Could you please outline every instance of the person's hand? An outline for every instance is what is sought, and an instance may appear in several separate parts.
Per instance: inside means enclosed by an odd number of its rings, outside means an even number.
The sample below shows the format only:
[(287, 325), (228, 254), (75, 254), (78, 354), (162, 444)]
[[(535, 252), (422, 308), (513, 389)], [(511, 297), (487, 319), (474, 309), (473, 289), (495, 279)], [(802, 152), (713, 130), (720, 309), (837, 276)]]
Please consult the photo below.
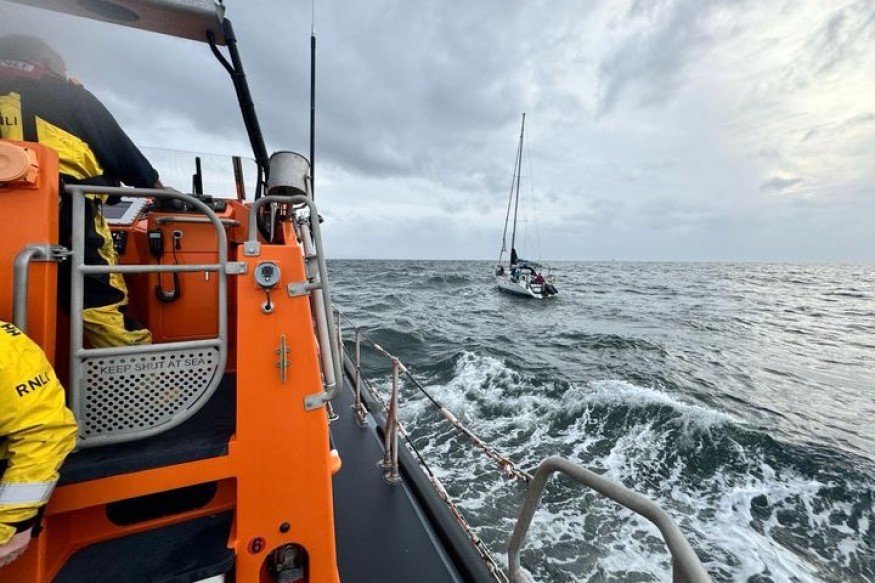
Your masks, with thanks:
[(23, 532), (15, 534), (9, 542), (0, 546), (0, 568), (4, 567), (12, 562), (25, 552), (32, 538), (32, 528)]

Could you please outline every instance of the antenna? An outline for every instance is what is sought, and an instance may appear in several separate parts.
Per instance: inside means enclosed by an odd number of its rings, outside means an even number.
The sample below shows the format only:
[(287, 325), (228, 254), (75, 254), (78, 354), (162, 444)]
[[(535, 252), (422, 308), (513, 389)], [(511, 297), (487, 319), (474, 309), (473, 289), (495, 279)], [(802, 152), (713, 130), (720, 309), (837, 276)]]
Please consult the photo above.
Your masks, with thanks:
[(315, 0), (313, 0), (311, 8), (311, 67), (310, 90), (310, 140), (309, 145), (310, 149), (309, 153), (310, 163), (310, 181), (311, 197), (315, 202), (315, 107), (316, 85), (316, 46), (315, 23)]

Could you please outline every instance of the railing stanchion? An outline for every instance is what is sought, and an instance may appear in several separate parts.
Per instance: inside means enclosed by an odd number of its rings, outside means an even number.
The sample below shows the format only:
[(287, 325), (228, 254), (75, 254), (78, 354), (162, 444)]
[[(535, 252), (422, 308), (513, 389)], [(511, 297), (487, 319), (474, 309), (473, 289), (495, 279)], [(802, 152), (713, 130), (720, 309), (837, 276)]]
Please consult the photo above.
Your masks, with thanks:
[[(342, 313), (335, 307), (331, 307), (331, 309), (335, 315), (335, 331), (336, 343), (341, 360), (344, 348), (341, 323)], [(338, 420), (340, 415), (335, 412), (331, 401), (327, 401), (326, 406), (329, 422), (331, 422)], [(337, 379), (338, 386), (342, 385), (343, 382), (342, 377)]]
[(390, 401), (384, 432), (384, 455), (379, 467), (387, 470), (384, 479), (391, 484), (396, 484), (400, 482), (400, 476), (398, 470), (398, 423), (397, 419), (398, 409), (398, 389), (399, 361), (393, 357), (392, 360), (392, 377)]
[(355, 402), (354, 406), (356, 421), (359, 426), (364, 426), (366, 413), (363, 404), (361, 396), (361, 331), (358, 326), (354, 326), (355, 338)]
[(339, 310), (334, 309), (336, 314), (335, 321), (335, 332), (339, 349), (342, 351), (343, 349), (342, 325), (341, 320), (342, 315)]

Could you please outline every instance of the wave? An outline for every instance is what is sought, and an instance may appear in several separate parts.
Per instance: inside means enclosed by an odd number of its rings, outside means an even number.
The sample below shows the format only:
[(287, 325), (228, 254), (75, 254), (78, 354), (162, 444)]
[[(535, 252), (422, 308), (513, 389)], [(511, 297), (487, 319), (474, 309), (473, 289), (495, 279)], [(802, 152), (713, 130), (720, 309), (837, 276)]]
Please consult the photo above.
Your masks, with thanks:
[(665, 353), (665, 347), (659, 344), (642, 338), (605, 333), (561, 332), (551, 342), (566, 349), (570, 347), (592, 349), (644, 350)]
[(869, 297), (867, 293), (861, 291), (853, 290), (837, 290), (839, 291), (828, 292), (824, 293), (825, 296), (836, 297), (843, 297), (848, 298), (861, 299)]
[[(875, 582), (875, 468), (871, 454), (874, 432), (861, 422), (871, 407), (866, 392), (872, 351), (870, 315), (875, 313), (869, 270), (836, 266), (584, 263), (562, 265), (563, 301), (546, 303), (513, 302), (489, 290), (488, 262), (399, 262), (347, 262), (337, 296), (350, 303), (361, 324), (379, 325), (379, 342), (405, 362), (428, 389), (482, 439), (529, 472), (546, 456), (557, 454), (608, 475), (656, 500), (677, 520), (718, 581)], [(666, 581), (669, 557), (652, 526), (562, 478), (551, 479), (522, 558), (540, 581)], [(402, 417), (415, 442), (489, 548), (502, 561), (524, 492), (518, 483), (505, 480), (497, 465), (445, 422), (413, 384), (402, 383)], [(384, 361), (376, 373), (388, 387), (389, 370)], [(389, 273), (393, 290), (378, 284)]]
[[(776, 441), (732, 415), (689, 402), (681, 396), (617, 379), (574, 383), (529, 375), (499, 359), (465, 351), (454, 357), (452, 377), (429, 385), (429, 391), (481, 437), (530, 471), (545, 457), (558, 454), (585, 465), (656, 500), (681, 524), (717, 582), (756, 579), (779, 581), (844, 581), (875, 574), (875, 517), (872, 510), (872, 481), (845, 468), (827, 473), (822, 466), (812, 467), (812, 454)], [(535, 518), (523, 559), (539, 580), (584, 581), (608, 577), (644, 581), (662, 581), (670, 570), (669, 559), (656, 530), (644, 520), (566, 481), (554, 480)], [(496, 468), (453, 431), (437, 427), (438, 419), (422, 399), (407, 408), (407, 417), (417, 429), (417, 444), (429, 459), (442, 459), (438, 475), (447, 478), (479, 534), (495, 548), (503, 548), (519, 507), (520, 492), (498, 476)]]
[(425, 284), (445, 286), (446, 285), (455, 285), (470, 284), (472, 280), (468, 277), (449, 273), (444, 273), (442, 274), (433, 274), (425, 279)]

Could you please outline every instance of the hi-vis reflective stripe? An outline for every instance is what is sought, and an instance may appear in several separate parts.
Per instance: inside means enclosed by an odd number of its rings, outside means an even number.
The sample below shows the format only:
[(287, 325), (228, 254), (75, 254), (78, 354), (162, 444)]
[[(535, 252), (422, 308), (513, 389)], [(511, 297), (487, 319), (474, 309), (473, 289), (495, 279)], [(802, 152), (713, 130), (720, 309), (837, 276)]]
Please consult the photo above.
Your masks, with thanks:
[(55, 486), (56, 481), (49, 481), (47, 482), (32, 482), (22, 483), (0, 482), (0, 506), (7, 505), (26, 505), (41, 506), (47, 502)]

